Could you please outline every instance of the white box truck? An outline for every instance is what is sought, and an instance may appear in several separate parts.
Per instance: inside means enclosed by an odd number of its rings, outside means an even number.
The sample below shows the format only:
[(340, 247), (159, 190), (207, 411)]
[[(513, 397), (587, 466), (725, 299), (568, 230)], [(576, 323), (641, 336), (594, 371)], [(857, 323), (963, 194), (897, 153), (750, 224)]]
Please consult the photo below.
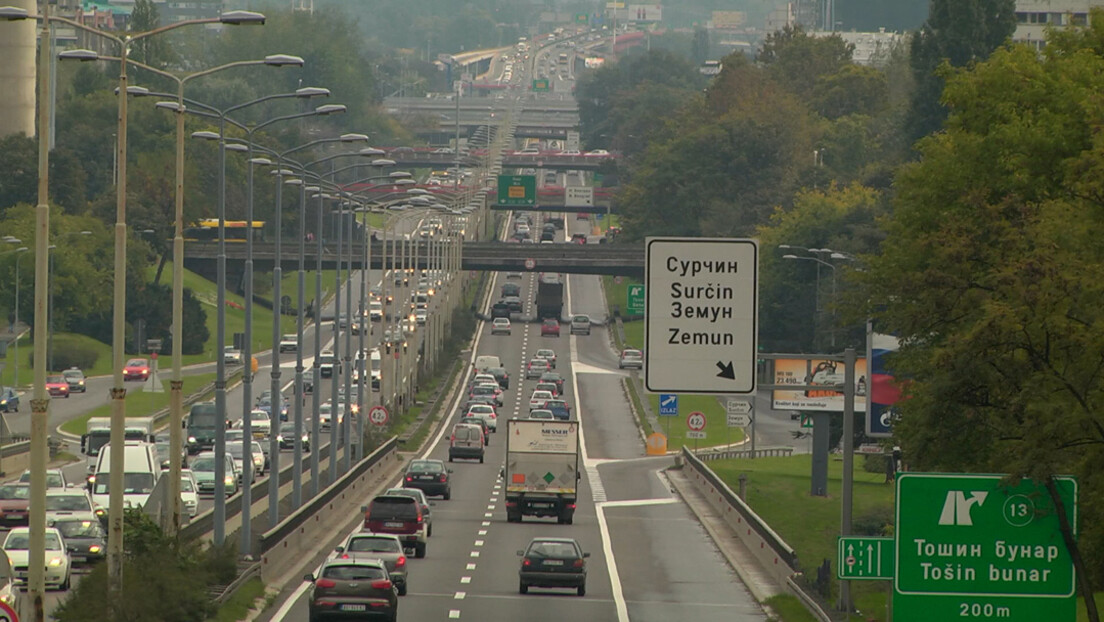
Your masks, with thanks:
[[(125, 441), (123, 448), (123, 483), (124, 505), (134, 507), (141, 507), (145, 505), (162, 473), (154, 444), (141, 441)], [(109, 443), (100, 448), (94, 474), (91, 479), (93, 504), (108, 508), (110, 501), (110, 476), (111, 456), (114, 447)]]
[[(110, 441), (111, 417), (90, 417), (86, 424), (86, 432), (81, 437), (81, 451), (85, 458), (87, 466), (86, 471), (86, 477), (90, 477), (94, 473), (100, 449)], [(154, 442), (155, 422), (152, 417), (130, 417), (125, 419), (124, 439), (147, 442)]]
[(581, 477), (579, 470), (579, 430), (577, 421), (560, 421), (510, 419), (507, 424), (506, 461), (503, 473), (506, 490), (507, 522), (520, 522), (523, 516), (556, 517), (559, 524), (572, 524), (576, 503), (578, 481)]

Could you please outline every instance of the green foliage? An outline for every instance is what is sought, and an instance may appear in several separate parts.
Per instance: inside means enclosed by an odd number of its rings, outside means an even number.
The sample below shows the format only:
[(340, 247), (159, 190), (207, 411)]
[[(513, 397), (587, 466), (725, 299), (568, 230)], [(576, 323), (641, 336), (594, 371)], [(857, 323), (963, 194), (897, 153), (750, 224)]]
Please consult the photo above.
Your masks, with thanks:
[(789, 90), (802, 98), (811, 96), (816, 85), (823, 77), (834, 74), (850, 64), (854, 46), (846, 43), (840, 36), (816, 37), (806, 34), (801, 26), (786, 26), (782, 30), (769, 34), (763, 43), (756, 61), (766, 66), (770, 76)]
[(854, 516), (852, 524), (852, 534), (862, 536), (891, 536), (893, 532), (895, 517), (893, 505), (882, 505), (868, 508)]
[[(70, 335), (55, 335), (52, 340), (53, 348), (53, 371), (58, 371), (74, 367), (84, 370), (88, 370), (95, 366), (99, 356), (97, 349), (79, 339), (75, 339)], [(33, 350), (28, 353), (27, 362), (30, 369), (34, 367)], [(50, 359), (49, 352), (46, 359)]]
[(207, 315), (200, 302), (190, 288), (185, 288), (183, 292), (182, 305), (183, 325), (181, 331), (183, 340), (181, 347), (182, 354), (187, 355), (201, 354), (206, 343), (210, 338), (210, 331), (207, 325)]

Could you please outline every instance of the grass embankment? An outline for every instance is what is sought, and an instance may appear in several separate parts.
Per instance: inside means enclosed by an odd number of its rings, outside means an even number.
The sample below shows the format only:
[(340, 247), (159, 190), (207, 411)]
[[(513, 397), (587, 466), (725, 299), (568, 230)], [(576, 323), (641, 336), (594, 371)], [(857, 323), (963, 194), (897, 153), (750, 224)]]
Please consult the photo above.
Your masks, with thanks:
[[(139, 417), (150, 416), (160, 410), (168, 407), (170, 398), (169, 385), (169, 379), (162, 374), (163, 391), (159, 393), (153, 393), (142, 390), (134, 390), (140, 385), (133, 383), (129, 385), (125, 401), (127, 417)], [(85, 433), (88, 419), (92, 417), (106, 417), (111, 415), (112, 404), (108, 403), (100, 406), (81, 416), (64, 423), (61, 427), (63, 431), (78, 435)], [(216, 375), (212, 373), (183, 377), (183, 396), (189, 396), (205, 385), (214, 381)]]
[(212, 618), (213, 622), (238, 622), (247, 618), (256, 601), (265, 596), (265, 585), (258, 576), (246, 582), (220, 606), (214, 618)]
[[(85, 335), (70, 333), (55, 333), (54, 338), (54, 348), (56, 352), (77, 347), (94, 350), (98, 355), (96, 363), (92, 368), (83, 370), (87, 376), (112, 374), (111, 350), (110, 346)], [(30, 364), (30, 357), (33, 350), (33, 341), (29, 333), (18, 340), (19, 386), (30, 386), (33, 380), (33, 368)], [(8, 348), (6, 355), (0, 359), (0, 386), (15, 386), (16, 347), (13, 342)]]

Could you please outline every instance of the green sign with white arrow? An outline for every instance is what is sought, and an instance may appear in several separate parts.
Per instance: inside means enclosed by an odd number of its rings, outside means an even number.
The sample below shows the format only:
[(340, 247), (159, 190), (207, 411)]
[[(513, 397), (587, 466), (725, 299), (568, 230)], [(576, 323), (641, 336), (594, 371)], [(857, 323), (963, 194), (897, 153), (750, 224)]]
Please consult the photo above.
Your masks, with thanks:
[(864, 537), (844, 536), (838, 538), (837, 578), (845, 580), (889, 580), (893, 578), (894, 564), (894, 539), (887, 537)]

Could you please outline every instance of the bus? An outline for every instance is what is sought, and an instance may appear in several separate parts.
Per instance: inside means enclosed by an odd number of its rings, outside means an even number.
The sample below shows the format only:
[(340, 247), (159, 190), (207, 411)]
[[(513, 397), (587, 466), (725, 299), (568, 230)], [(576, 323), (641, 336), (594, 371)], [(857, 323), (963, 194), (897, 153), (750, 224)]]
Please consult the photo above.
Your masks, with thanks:
[(568, 55), (565, 53), (560, 53), (558, 57), (558, 60), (560, 64), (567, 64), (568, 62)]
[[(264, 241), (264, 221), (252, 221), (251, 227), (249, 221), (239, 220), (226, 220), (224, 225), (225, 231), (225, 237), (228, 242), (245, 242), (251, 230), (254, 241)], [(187, 226), (184, 231), (184, 237), (186, 241), (218, 241), (219, 219), (212, 218), (210, 219), (201, 219)]]

